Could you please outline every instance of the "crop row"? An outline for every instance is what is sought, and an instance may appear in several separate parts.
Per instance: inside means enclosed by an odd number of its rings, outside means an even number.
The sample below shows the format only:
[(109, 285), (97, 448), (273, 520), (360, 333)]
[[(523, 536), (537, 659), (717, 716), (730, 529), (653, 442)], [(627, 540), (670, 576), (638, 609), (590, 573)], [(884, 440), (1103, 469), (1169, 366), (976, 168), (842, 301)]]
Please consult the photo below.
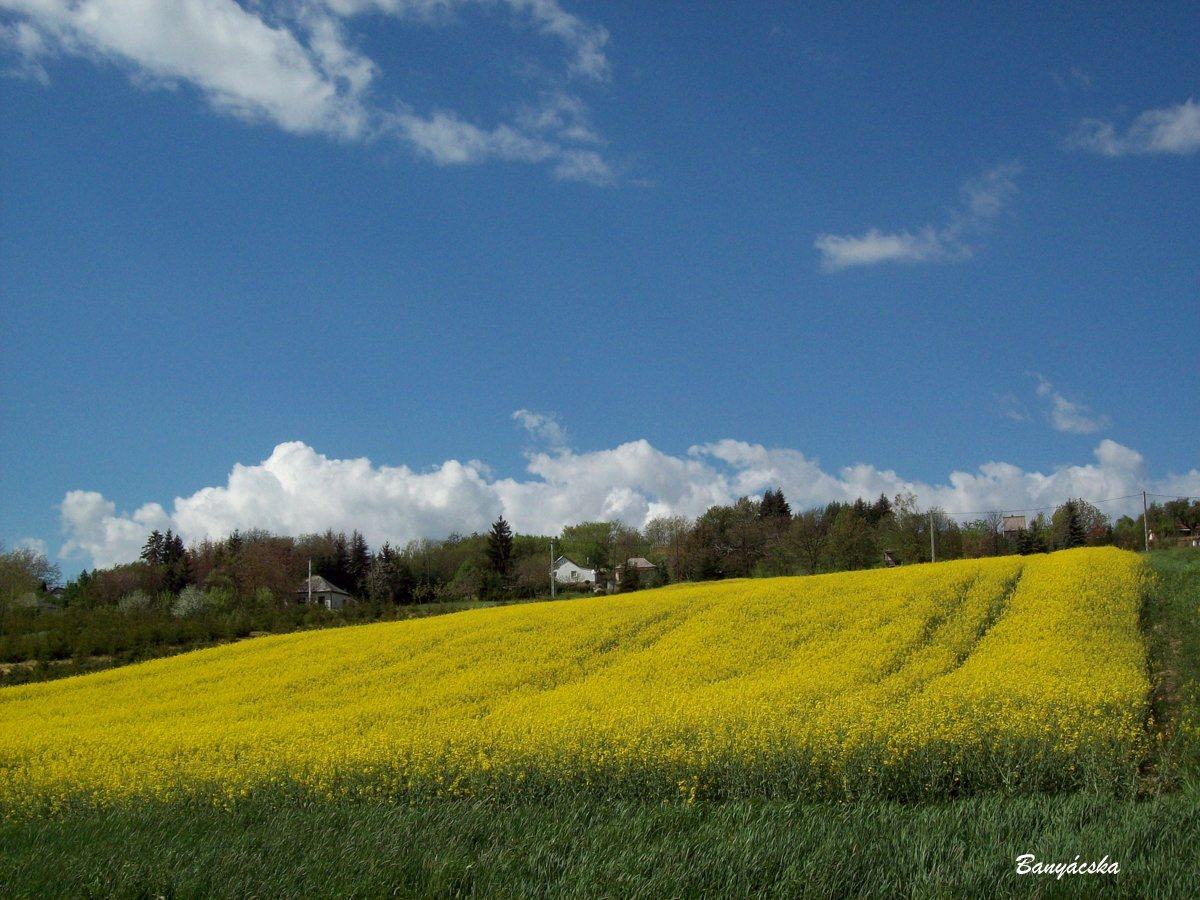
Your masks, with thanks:
[(1146, 571), (1138, 556), (1098, 547), (1031, 558), (1009, 557), (810, 577), (679, 585), (632, 595), (505, 607), (438, 618), (265, 638), (75, 679), (0, 690), (0, 802), (12, 815), (43, 811), (78, 801), (114, 804), (133, 797), (198, 798), (227, 802), (261, 790), (301, 790), (319, 795), (460, 796), (542, 796), (574, 792), (644, 798), (747, 796), (831, 797), (944, 795), (983, 789), (1129, 788), (1144, 752), (1148, 686), (1138, 614)]

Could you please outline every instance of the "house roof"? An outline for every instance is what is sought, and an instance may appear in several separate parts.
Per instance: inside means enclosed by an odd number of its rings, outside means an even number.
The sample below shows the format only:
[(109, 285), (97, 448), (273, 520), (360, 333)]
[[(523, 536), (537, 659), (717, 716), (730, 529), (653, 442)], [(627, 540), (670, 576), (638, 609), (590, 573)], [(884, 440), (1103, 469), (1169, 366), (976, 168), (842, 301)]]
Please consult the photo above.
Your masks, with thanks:
[(653, 569), (657, 568), (655, 564), (642, 557), (634, 557), (628, 559), (627, 564), (633, 566), (638, 569)]
[(582, 566), (564, 555), (559, 557), (554, 563), (553, 569), (558, 569), (564, 564), (568, 563), (580, 569), (589, 569), (592, 567)]
[(314, 593), (335, 593), (350, 596), (348, 592), (333, 585), (322, 576), (317, 575), (303, 581), (295, 593), (308, 593), (311, 585), (311, 591)]

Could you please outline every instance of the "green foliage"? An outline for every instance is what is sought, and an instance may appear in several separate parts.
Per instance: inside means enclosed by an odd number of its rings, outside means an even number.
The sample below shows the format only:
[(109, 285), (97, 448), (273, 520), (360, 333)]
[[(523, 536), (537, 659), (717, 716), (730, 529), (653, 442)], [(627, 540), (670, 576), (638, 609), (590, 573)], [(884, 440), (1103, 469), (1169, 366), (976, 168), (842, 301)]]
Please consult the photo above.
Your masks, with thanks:
[(1056, 508), (1051, 519), (1050, 532), (1050, 544), (1053, 549), (1066, 549), (1083, 546), (1087, 543), (1087, 529), (1084, 523), (1085, 512), (1081, 507), (1082, 500), (1069, 499), (1066, 503)]
[(406, 561), (386, 542), (371, 562), (368, 572), (366, 596), (374, 603), (405, 604), (413, 602), (414, 596), (414, 578)]
[(824, 557), (828, 531), (823, 525), (823, 515), (816, 510), (808, 510), (795, 517), (789, 530), (788, 541), (794, 551), (799, 573), (812, 574), (817, 572)]
[(0, 604), (30, 593), (41, 594), (57, 586), (61, 578), (61, 573), (57, 565), (49, 563), (44, 554), (29, 548), (18, 548), (8, 552), (0, 543)]
[(826, 549), (826, 557), (834, 569), (843, 570), (856, 570), (870, 567), (875, 561), (877, 553), (876, 543), (865, 517), (851, 507), (846, 507), (840, 510), (829, 531)]
[(580, 564), (599, 569), (610, 567), (614, 561), (613, 551), (620, 528), (616, 522), (596, 522), (592, 521), (564, 527), (558, 543), (559, 552)]
[(371, 553), (364, 537), (359, 531), (355, 530), (352, 534), (348, 551), (348, 560), (346, 566), (348, 579), (344, 585), (353, 595), (360, 597), (368, 596), (368, 581), (372, 560)]
[(1200, 795), (1200, 618), (1196, 615), (1200, 602), (1200, 548), (1186, 547), (1146, 555), (1157, 575), (1142, 610), (1142, 626), (1147, 641), (1149, 673), (1151, 677), (1153, 716), (1163, 736), (1146, 774), (1155, 791), (1181, 790)]
[(1125, 514), (1113, 525), (1113, 543), (1122, 549), (1135, 550), (1145, 550), (1146, 536), (1140, 517), (1137, 521)]
[(180, 592), (171, 605), (172, 614), (177, 617), (195, 615), (201, 612), (208, 603), (208, 599), (204, 592), (194, 585), (187, 585)]
[(682, 565), (686, 539), (692, 523), (684, 516), (656, 517), (648, 522), (643, 530), (644, 538), (648, 548), (648, 558), (655, 556), (661, 561), (660, 569), (667, 580), (678, 580), (682, 578)]
[(628, 559), (620, 568), (621, 576), (619, 583), (619, 589), (621, 593), (633, 592), (637, 591), (641, 585), (641, 574), (636, 564), (633, 563), (632, 559)]
[[(90, 666), (95, 657), (142, 658), (257, 631), (283, 630), (400, 615), (397, 606), (424, 608), (546, 597), (549, 593), (550, 538), (516, 534), (501, 516), (487, 533), (414, 540), (398, 551), (386, 543), (373, 555), (360, 532), (311, 534), (293, 538), (254, 529), (186, 548), (172, 532), (150, 534), (139, 562), (81, 574), (58, 593), (47, 594), (40, 587), (58, 585), (59, 570), (33, 551), (0, 552), (0, 658), (23, 664), (69, 658)], [(905, 565), (930, 559), (930, 528), (939, 559), (1039, 552), (1079, 542), (1107, 542), (1140, 549), (1144, 543), (1143, 518), (1122, 517), (1111, 530), (1102, 511), (1077, 498), (1059, 508), (1050, 523), (1040, 513), (1015, 540), (1002, 535), (1000, 512), (960, 526), (939, 510), (919, 509), (912, 494), (828, 505), (785, 516), (791, 508), (780, 489), (771, 489), (760, 499), (744, 497), (730, 505), (715, 505), (693, 522), (681, 516), (652, 519), (641, 532), (616, 522), (585, 522), (565, 527), (554, 549), (578, 562), (602, 565), (601, 584), (614, 580), (612, 566), (643, 555), (658, 566), (651, 579), (622, 580), (627, 589), (677, 581), (816, 573), (884, 565), (884, 550)], [(1148, 506), (1155, 547), (1174, 546), (1200, 530), (1200, 502), (1180, 499)], [(336, 616), (295, 608), (308, 563), (338, 587), (355, 589), (360, 603)], [(74, 622), (87, 611), (95, 611), (95, 641), (77, 635)], [(0, 683), (53, 674), (44, 669), (10, 671)], [(123, 611), (123, 624), (114, 624), (102, 611)], [(165, 627), (158, 619), (174, 620), (180, 627)]]
[(117, 605), (120, 610), (127, 613), (143, 612), (149, 610), (154, 601), (152, 597), (145, 592), (139, 589), (132, 592), (120, 598)]
[(483, 567), (475, 560), (471, 559), (462, 563), (452, 579), (438, 589), (438, 597), (440, 601), (467, 600), (475, 600), (480, 599), (484, 592), (485, 584), (485, 573)]
[(791, 520), (792, 511), (781, 489), (767, 490), (764, 494), (759, 507), (759, 514), (765, 521), (781, 521), (785, 523)]
[(491, 571), (503, 582), (507, 579), (510, 573), (513, 561), (513, 534), (509, 525), (501, 515), (492, 525), (488, 536), (486, 554)]
[(759, 501), (744, 497), (731, 506), (713, 506), (698, 518), (686, 541), (686, 551), (683, 566), (683, 577), (692, 580), (707, 580), (717, 578), (750, 577), (765, 554), (769, 532), (760, 514), (761, 506)]
[(1022, 555), (1048, 552), (1050, 548), (1050, 533), (1043, 516), (1040, 512), (1026, 529), (1022, 529), (1016, 536), (1016, 551)]

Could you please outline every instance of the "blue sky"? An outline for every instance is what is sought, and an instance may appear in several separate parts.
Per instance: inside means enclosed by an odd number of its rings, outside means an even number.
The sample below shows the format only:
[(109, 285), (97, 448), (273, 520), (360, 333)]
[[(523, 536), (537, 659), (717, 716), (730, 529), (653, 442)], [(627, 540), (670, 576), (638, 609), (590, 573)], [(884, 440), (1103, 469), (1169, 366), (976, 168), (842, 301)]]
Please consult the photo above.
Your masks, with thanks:
[[(133, 559), (151, 527), (173, 527), (189, 540), (255, 526), (288, 533), (359, 527), (373, 544), (482, 529), (502, 513), (521, 531), (549, 533), (583, 519), (620, 518), (634, 525), (781, 486), (795, 507), (906, 490), (953, 513), (1052, 506), (1074, 495), (1104, 501), (1138, 492), (1200, 496), (1197, 351), (1200, 320), (1200, 21), (1195, 4), (598, 3), (567, 0), (157, 0), (0, 0), (0, 403), (0, 542), (40, 546), (68, 572)], [(1111, 514), (1140, 509), (1140, 497), (1102, 505)]]

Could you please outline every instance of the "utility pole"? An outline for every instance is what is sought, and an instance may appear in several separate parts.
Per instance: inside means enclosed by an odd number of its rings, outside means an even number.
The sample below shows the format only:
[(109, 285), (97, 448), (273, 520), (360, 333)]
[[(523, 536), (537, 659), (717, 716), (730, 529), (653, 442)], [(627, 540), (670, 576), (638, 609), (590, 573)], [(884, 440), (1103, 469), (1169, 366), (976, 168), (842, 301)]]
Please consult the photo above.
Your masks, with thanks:
[(934, 521), (934, 514), (931, 509), (929, 514), (930, 518), (930, 530), (931, 552), (931, 562), (936, 562), (935, 536)]
[(311, 607), (312, 599), (312, 569), (311, 558), (308, 562), (307, 596), (307, 605)]
[(554, 568), (554, 563), (555, 559), (554, 552), (554, 539), (551, 537), (550, 544), (550, 582), (551, 598), (556, 599), (556, 588)]
[(1145, 491), (1142, 492), (1143, 500), (1143, 514), (1144, 536), (1145, 552), (1149, 551), (1148, 511), (1147, 508), (1147, 496)]

